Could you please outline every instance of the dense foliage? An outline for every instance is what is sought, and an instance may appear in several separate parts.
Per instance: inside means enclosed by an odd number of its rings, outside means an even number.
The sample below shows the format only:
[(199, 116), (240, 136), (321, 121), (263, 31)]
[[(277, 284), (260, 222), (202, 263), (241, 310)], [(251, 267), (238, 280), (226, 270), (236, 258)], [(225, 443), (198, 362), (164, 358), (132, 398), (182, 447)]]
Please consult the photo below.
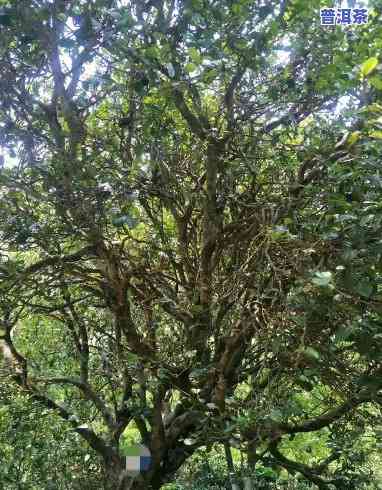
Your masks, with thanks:
[[(318, 10), (326, 4), (316, 0), (146, 0), (46, 0), (2, 2), (0, 16), (0, 142), (3, 152), (0, 176), (0, 320), (2, 347), (0, 426), (0, 481), (3, 488), (165, 488), (188, 488), (193, 471), (195, 488), (224, 484), (234, 486), (245, 477), (248, 486), (270, 479), (273, 489), (298, 477), (321, 489), (370, 488), (378, 482), (382, 392), (382, 220), (381, 207), (382, 73), (380, 65), (382, 34), (380, 4), (371, 0), (368, 25), (321, 27)], [(126, 447), (135, 441), (149, 446), (153, 458), (150, 470), (133, 480), (124, 471)], [(224, 483), (218, 468), (225, 462)]]

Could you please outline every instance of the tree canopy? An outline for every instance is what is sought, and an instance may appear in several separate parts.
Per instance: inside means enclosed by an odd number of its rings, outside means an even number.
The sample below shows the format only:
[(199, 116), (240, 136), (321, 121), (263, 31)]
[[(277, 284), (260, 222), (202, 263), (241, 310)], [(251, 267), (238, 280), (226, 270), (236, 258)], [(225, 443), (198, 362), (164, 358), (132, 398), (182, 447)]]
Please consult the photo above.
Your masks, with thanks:
[[(314, 0), (255, 1), (245, 0), (71, 0), (0, 1), (0, 141), (5, 165), (0, 171), (0, 337), (3, 343), (3, 380), (36, 407), (64, 420), (101, 461), (107, 489), (157, 489), (174, 480), (177, 471), (201, 448), (224, 447), (229, 465), (233, 446), (246, 455), (248, 468), (277, 466), (301, 475), (319, 488), (362, 488), (357, 463), (349, 464), (349, 452), (365, 430), (379, 427), (382, 401), (382, 240), (381, 159), (382, 121), (381, 16), (379, 2), (369, 1), (369, 22), (361, 26), (320, 26), (319, 9), (326, 3)], [(125, 452), (130, 428), (152, 453), (151, 469), (132, 481), (125, 471)], [(320, 434), (326, 444), (323, 453), (293, 460), (293, 446), (307, 434)]]

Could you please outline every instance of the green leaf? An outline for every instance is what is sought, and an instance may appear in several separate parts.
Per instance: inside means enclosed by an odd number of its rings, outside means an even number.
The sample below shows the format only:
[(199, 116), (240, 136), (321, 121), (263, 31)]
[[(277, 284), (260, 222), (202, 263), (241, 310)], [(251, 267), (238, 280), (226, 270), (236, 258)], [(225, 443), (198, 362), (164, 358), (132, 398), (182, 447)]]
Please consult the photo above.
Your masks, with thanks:
[(8, 26), (7, 27), (12, 25), (12, 16), (5, 10), (7, 9), (1, 9), (0, 14), (0, 25), (4, 26)]
[(158, 48), (154, 46), (149, 46), (151, 47), (146, 48), (144, 53), (146, 57), (153, 59), (158, 58), (160, 53), (159, 52)]
[(369, 136), (376, 139), (382, 139), (382, 131), (380, 130), (376, 130), (371, 132), (370, 132)]
[(203, 74), (203, 81), (206, 83), (210, 83), (217, 77), (218, 73), (217, 69), (209, 68), (205, 70)]
[(370, 389), (376, 389), (374, 390), (380, 389), (381, 385), (381, 381), (380, 377), (376, 377), (368, 375), (363, 375), (357, 380), (357, 384), (359, 385), (368, 387)]
[(195, 368), (197, 369), (193, 369), (190, 373), (190, 378), (194, 380), (200, 379), (202, 377), (206, 374), (208, 370), (205, 368)]
[(185, 71), (188, 73), (194, 72), (197, 68), (197, 66), (193, 63), (187, 63), (185, 66)]
[(160, 368), (158, 371), (157, 375), (160, 380), (165, 380), (169, 379), (170, 374), (171, 374), (168, 370), (164, 368)]
[(134, 24), (134, 19), (127, 10), (123, 13), (123, 14), (119, 22), (119, 26), (123, 32), (124, 31), (125, 31)]
[(374, 76), (369, 79), (370, 84), (379, 90), (382, 90), (382, 78), (375, 76)]
[(190, 57), (193, 62), (194, 63), (198, 65), (202, 62), (202, 57), (196, 48), (192, 47), (193, 48), (190, 48), (188, 52)]
[(329, 285), (331, 282), (332, 278), (332, 274), (329, 270), (324, 272), (317, 272), (316, 271), (315, 276), (312, 280), (312, 282), (316, 285), (321, 287), (325, 287)]
[(347, 144), (350, 146), (357, 142), (359, 139), (361, 134), (360, 131), (355, 131), (351, 133), (347, 140)]
[(297, 378), (297, 384), (307, 391), (311, 391), (313, 389), (313, 385), (312, 383), (307, 376), (303, 375), (302, 375)]
[(198, 315), (204, 312), (204, 306), (202, 305), (193, 305), (191, 308), (191, 310), (194, 315)]
[(342, 259), (346, 262), (349, 262), (356, 258), (358, 255), (358, 251), (353, 249), (348, 249), (350, 248), (346, 249), (345, 249), (342, 255)]
[(135, 228), (138, 224), (138, 220), (128, 215), (124, 215), (122, 216), (113, 218), (112, 222), (114, 226), (119, 227), (126, 225), (127, 226), (131, 229)]
[(280, 409), (272, 409), (270, 413), (270, 418), (276, 422), (281, 422), (283, 418), (283, 415)]
[(318, 351), (311, 347), (308, 347), (304, 349), (303, 348), (302, 353), (303, 357), (309, 361), (311, 361), (316, 362), (320, 360), (320, 355)]
[(193, 445), (196, 441), (196, 440), (189, 438), (188, 438), (184, 440), (184, 444), (187, 446), (189, 446)]
[(366, 77), (367, 76), (376, 68), (378, 64), (378, 59), (375, 57), (374, 57), (367, 59), (361, 66), (361, 71), (362, 75)]
[(373, 287), (371, 283), (370, 282), (366, 280), (361, 280), (363, 281), (357, 282), (354, 286), (354, 290), (360, 295), (364, 297), (368, 298), (372, 295), (373, 291)]
[(348, 341), (351, 337), (354, 332), (354, 326), (345, 325), (340, 327), (339, 328), (335, 333), (335, 337), (334, 341), (335, 343), (339, 342)]
[(256, 380), (256, 383), (260, 386), (266, 385), (268, 382), (271, 374), (271, 370), (268, 368), (263, 368), (258, 376)]
[(235, 3), (237, 4), (233, 4), (231, 7), (232, 12), (236, 15), (240, 15), (242, 12), (242, 5), (241, 7), (240, 3)]
[(149, 82), (148, 78), (144, 77), (143, 78), (138, 80), (134, 82), (134, 88), (139, 95), (143, 95), (146, 91), (149, 84)]

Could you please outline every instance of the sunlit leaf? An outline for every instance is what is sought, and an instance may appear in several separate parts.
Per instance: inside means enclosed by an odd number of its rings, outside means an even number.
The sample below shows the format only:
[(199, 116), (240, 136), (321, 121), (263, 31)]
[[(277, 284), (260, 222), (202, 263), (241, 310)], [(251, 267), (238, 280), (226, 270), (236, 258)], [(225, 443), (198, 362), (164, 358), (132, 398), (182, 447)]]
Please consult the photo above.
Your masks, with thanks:
[(373, 138), (378, 139), (382, 139), (382, 130), (376, 130), (369, 133), (369, 135)]
[(352, 145), (358, 141), (360, 137), (361, 133), (360, 131), (353, 131), (349, 136), (347, 140), (347, 142), (349, 146)]
[(368, 59), (361, 65), (361, 72), (363, 76), (367, 76), (372, 72), (374, 71), (378, 64), (378, 60), (376, 57), (372, 57)]
[(193, 63), (187, 63), (185, 66), (185, 70), (188, 74), (189, 73), (196, 71), (197, 67), (198, 66)]

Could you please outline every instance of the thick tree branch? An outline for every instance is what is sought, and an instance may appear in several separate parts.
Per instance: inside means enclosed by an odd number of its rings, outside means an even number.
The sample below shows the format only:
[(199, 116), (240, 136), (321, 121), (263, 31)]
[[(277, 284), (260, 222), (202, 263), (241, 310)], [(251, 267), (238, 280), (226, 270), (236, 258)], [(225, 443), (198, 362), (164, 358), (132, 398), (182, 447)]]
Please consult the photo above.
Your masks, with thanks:
[(49, 378), (35, 378), (35, 382), (46, 384), (68, 384), (77, 387), (83, 394), (87, 400), (92, 401), (101, 414), (105, 422), (110, 430), (115, 430), (115, 422), (111, 412), (106, 405), (101, 399), (94, 391), (89, 384), (75, 378), (65, 377), (51, 377)]
[(306, 477), (310, 481), (317, 485), (320, 490), (328, 490), (328, 485), (332, 481), (326, 481), (315, 473), (315, 471), (307, 465), (290, 460), (283, 455), (278, 449), (278, 445), (280, 441), (273, 441), (268, 447), (269, 451), (279, 464), (284, 467), (288, 470), (297, 471)]
[(79, 261), (85, 257), (95, 255), (96, 248), (91, 245), (85, 247), (70, 255), (63, 256), (61, 255), (52, 256), (35, 263), (25, 269), (22, 273), (22, 275), (28, 275), (50, 266), (55, 265), (62, 263), (66, 263), (75, 262)]
[(328, 426), (342, 417), (346, 414), (360, 405), (366, 402), (372, 401), (375, 395), (368, 390), (366, 390), (362, 393), (354, 396), (337, 407), (317, 417), (309, 419), (303, 422), (296, 424), (285, 424), (281, 423), (277, 426), (282, 432), (290, 434), (302, 432), (309, 432), (316, 431)]
[(176, 106), (179, 111), (187, 123), (192, 133), (199, 137), (201, 140), (205, 140), (208, 134), (206, 130), (203, 126), (201, 122), (192, 112), (189, 108), (185, 100), (182, 92), (177, 88), (173, 88), (173, 98)]

